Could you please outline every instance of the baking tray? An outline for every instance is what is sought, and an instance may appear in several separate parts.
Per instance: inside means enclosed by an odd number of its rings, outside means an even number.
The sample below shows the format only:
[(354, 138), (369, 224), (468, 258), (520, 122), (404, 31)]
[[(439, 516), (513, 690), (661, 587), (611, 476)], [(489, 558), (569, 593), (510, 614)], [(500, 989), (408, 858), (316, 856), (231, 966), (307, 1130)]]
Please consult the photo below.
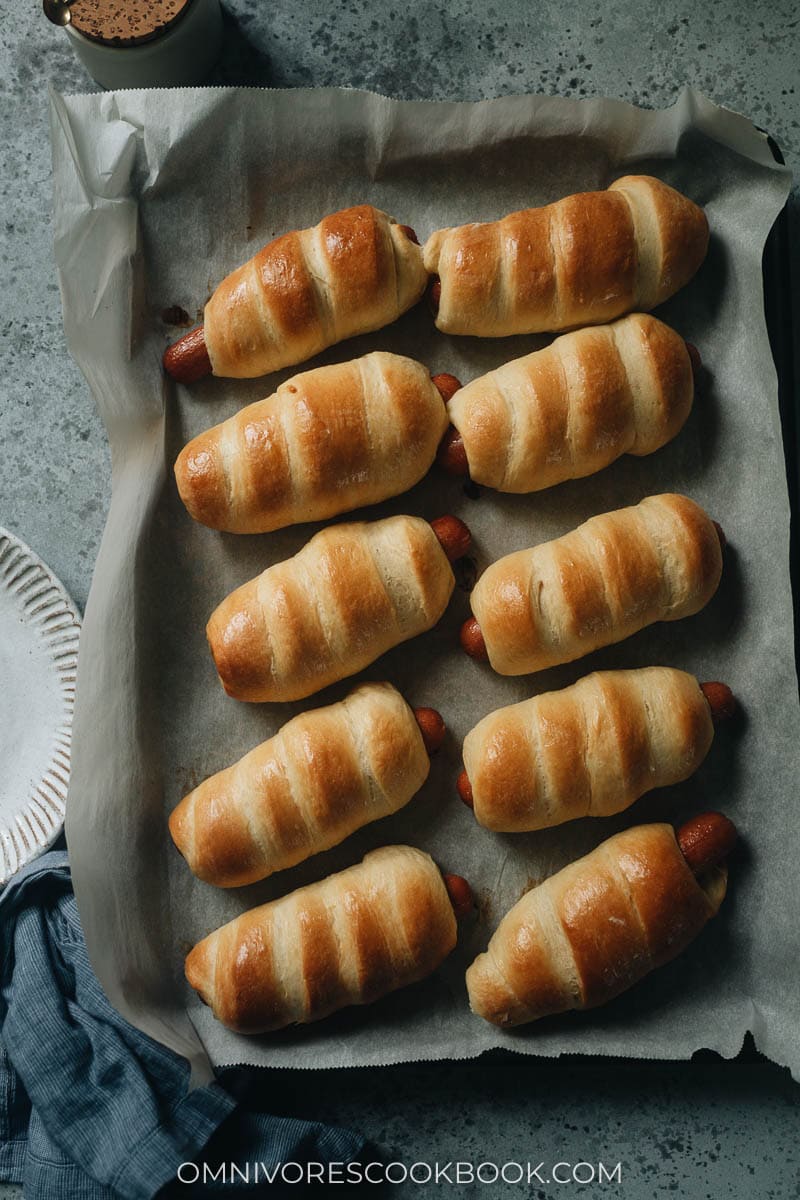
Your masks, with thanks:
[[(764, 300), (767, 329), (778, 378), (779, 403), (791, 516), (789, 554), (795, 629), (795, 658), (800, 678), (800, 534), (798, 530), (800, 495), (800, 380), (797, 369), (795, 343), (797, 324), (797, 306), (793, 293), (792, 266), (793, 242), (793, 194), (790, 194), (769, 235), (764, 249), (763, 260)], [(775, 161), (785, 166), (785, 158), (777, 142), (764, 130)]]
[[(87, 610), (78, 686), (82, 752), (74, 770), (69, 835), (75, 886), (92, 961), (109, 997), (136, 1025), (198, 1061), (184, 1003), (212, 1061), (312, 1067), (386, 1063), (407, 1058), (469, 1057), (495, 1043), (541, 1054), (575, 1053), (677, 1058), (705, 1044), (734, 1057), (748, 1028), (778, 1062), (796, 1061), (797, 996), (790, 964), (797, 938), (791, 841), (782, 821), (795, 793), (799, 736), (793, 656), (794, 615), (788, 566), (789, 514), (776, 376), (764, 318), (764, 244), (790, 184), (752, 124), (689, 91), (668, 112), (644, 112), (616, 102), (515, 97), (474, 105), (441, 104), (409, 103), (349, 92), (211, 90), (174, 93), (165, 121), (163, 98), (148, 92), (57, 99), (54, 109), (56, 245), (68, 339), (106, 419), (114, 453), (114, 494)], [(180, 301), (188, 309), (233, 258), (245, 232), (304, 226), (357, 194), (430, 229), (589, 186), (632, 163), (643, 170), (655, 162), (657, 172), (707, 203), (716, 230), (708, 275), (668, 310), (710, 363), (707, 403), (697, 406), (687, 435), (647, 462), (619, 462), (602, 476), (520, 504), (456, 502), (458, 512), (470, 507), (482, 560), (559, 533), (593, 513), (657, 490), (685, 490), (730, 524), (733, 540), (724, 592), (677, 640), (659, 627), (594, 660), (593, 666), (664, 661), (742, 686), (746, 709), (741, 751), (733, 732), (680, 796), (649, 796), (635, 814), (642, 819), (672, 819), (723, 794), (744, 834), (735, 890), (709, 942), (610, 1007), (502, 1039), (472, 1023), (463, 1004), (463, 967), (485, 943), (488, 928), (536, 871), (541, 878), (614, 829), (583, 826), (500, 848), (494, 859), (459, 807), (439, 803), (435, 783), (456, 770), (458, 741), (473, 721), (526, 686), (467, 669), (445, 637), (467, 611), (462, 594), (445, 630), (375, 667), (447, 713), (453, 733), (428, 794), (405, 816), (271, 885), (288, 890), (360, 857), (373, 841), (422, 839), (438, 860), (472, 878), (495, 907), (465, 932), (458, 959), (416, 992), (371, 1008), (368, 1023), (355, 1014), (260, 1045), (224, 1033), (182, 985), (182, 947), (265, 895), (234, 897), (204, 894), (163, 841), (164, 814), (186, 789), (181, 771), (208, 774), (260, 739), (262, 715), (223, 704), (202, 637), (203, 621), (220, 596), (261, 567), (260, 553), (292, 552), (304, 531), (287, 534), (280, 545), (227, 546), (188, 526), (164, 477), (180, 442), (211, 422), (201, 396), (165, 395), (159, 365), (165, 335), (143, 310), (140, 269), (146, 265), (150, 312)], [(385, 335), (441, 369), (478, 374), (492, 347), (444, 345), (414, 314)], [(398, 503), (411, 512), (444, 512), (452, 497), (433, 478)], [(298, 138), (308, 163), (334, 158), (347, 182), (316, 172), (327, 190), (317, 196), (296, 164)], [(219, 148), (219, 131), (246, 130), (234, 175)], [(239, 179), (223, 229), (211, 206)], [(484, 165), (482, 188), (465, 190), (463, 163)], [(185, 171), (189, 156), (205, 182), (199, 193)], [(563, 686), (572, 679), (567, 669), (541, 686)], [(772, 746), (771, 771), (752, 751)], [(186, 226), (186, 203), (194, 204), (199, 219)], [(212, 380), (204, 402), (219, 412)], [(446, 658), (458, 691), (439, 667)], [(782, 249), (766, 256), (785, 268)]]

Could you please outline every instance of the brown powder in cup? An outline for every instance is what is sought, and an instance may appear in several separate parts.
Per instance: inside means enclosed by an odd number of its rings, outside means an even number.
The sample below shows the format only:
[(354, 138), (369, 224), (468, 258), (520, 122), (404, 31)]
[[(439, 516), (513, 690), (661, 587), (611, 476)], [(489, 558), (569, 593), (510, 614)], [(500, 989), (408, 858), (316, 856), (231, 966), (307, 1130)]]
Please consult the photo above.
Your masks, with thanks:
[(71, 9), (71, 21), (74, 28), (91, 40), (115, 46), (132, 46), (157, 38), (185, 14), (194, 0), (76, 0)]

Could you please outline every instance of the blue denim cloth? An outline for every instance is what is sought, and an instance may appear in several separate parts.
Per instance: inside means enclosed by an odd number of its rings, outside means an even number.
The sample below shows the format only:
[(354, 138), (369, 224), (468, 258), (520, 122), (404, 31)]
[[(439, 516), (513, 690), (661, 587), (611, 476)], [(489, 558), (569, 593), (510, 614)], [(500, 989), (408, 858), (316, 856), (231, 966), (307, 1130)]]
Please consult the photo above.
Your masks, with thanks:
[[(0, 899), (0, 1181), (23, 1182), (25, 1195), (41, 1200), (142, 1200), (153, 1196), (175, 1176), (180, 1164), (197, 1159), (211, 1163), (347, 1162), (356, 1157), (364, 1141), (357, 1135), (315, 1123), (245, 1111), (217, 1082), (190, 1092), (188, 1062), (133, 1028), (111, 1007), (91, 969), (78, 916), (66, 852), (51, 852), (28, 866), (9, 882)], [(227, 1188), (213, 1183), (175, 1189), (175, 1194), (221, 1196)], [(237, 1181), (236, 1195), (252, 1189)]]

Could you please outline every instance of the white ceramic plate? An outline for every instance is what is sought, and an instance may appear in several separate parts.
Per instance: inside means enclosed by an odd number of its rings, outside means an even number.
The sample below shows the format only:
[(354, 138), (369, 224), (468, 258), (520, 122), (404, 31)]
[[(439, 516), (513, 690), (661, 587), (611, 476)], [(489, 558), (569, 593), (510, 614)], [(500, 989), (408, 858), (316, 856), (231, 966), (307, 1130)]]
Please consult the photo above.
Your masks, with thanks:
[(79, 614), (60, 582), (37, 556), (16, 537), (0, 527), (0, 886), (25, 864), (52, 846), (63, 826), (70, 766), (70, 745), (80, 624)]

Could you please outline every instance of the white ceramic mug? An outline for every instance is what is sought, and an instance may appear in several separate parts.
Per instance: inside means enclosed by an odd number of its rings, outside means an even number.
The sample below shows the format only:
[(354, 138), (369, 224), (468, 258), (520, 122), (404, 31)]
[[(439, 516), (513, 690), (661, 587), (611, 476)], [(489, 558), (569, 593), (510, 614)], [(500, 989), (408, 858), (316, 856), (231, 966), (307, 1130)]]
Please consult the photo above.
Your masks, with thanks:
[(185, 13), (163, 31), (150, 40), (131, 45), (116, 46), (92, 39), (84, 35), (71, 23), (65, 25), (66, 32), (77, 55), (93, 79), (102, 86), (109, 89), (195, 85), (204, 81), (217, 61), (222, 44), (222, 20), (219, 0), (190, 0)]

